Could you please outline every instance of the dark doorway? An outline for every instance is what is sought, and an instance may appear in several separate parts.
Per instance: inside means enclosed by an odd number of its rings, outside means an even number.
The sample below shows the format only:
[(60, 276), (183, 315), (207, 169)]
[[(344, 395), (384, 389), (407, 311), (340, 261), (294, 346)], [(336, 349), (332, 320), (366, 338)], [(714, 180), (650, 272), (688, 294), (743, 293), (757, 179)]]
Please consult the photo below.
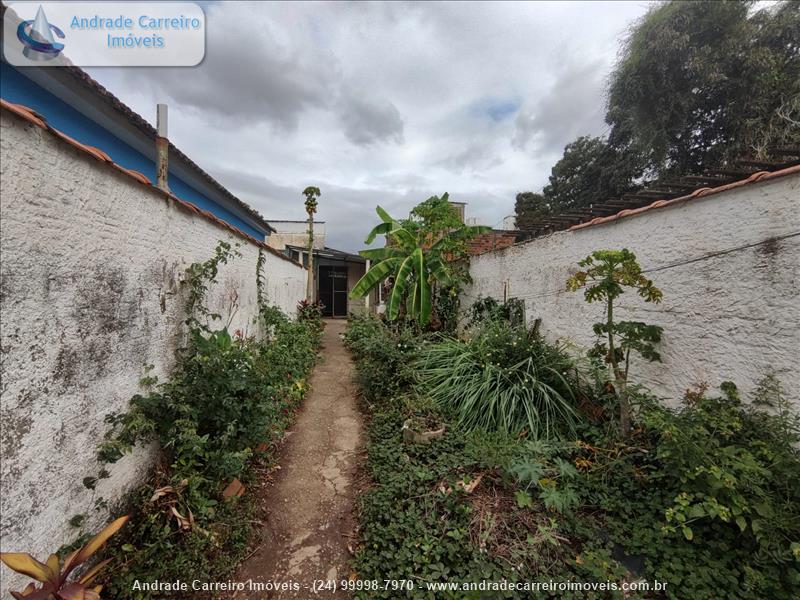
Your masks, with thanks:
[(347, 317), (347, 300), (348, 292), (347, 288), (348, 274), (348, 268), (336, 266), (319, 266), (319, 300), (324, 304), (323, 315), (327, 317)]

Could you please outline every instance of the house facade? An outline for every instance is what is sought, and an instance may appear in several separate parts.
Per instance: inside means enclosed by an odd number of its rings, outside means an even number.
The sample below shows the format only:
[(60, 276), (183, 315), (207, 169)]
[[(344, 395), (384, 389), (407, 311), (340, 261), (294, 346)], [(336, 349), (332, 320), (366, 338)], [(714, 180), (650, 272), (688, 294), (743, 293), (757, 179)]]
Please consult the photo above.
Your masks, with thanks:
[[(363, 314), (377, 306), (379, 299), (379, 292), (375, 291), (366, 297), (351, 299), (348, 294), (369, 268), (369, 261), (359, 255), (325, 246), (325, 222), (315, 220), (314, 225), (313, 256), (314, 280), (314, 299), (323, 303), (323, 315), (327, 317), (345, 317), (349, 314)], [(308, 267), (308, 220), (270, 220), (269, 224), (274, 230), (267, 243), (272, 247)]]

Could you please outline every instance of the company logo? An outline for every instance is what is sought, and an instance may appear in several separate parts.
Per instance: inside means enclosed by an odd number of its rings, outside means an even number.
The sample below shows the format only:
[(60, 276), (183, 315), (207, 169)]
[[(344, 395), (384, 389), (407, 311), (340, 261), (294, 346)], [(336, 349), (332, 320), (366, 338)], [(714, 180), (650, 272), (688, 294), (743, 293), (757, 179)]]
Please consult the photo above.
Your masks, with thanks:
[(157, 1), (90, 1), (76, 2), (63, 0), (53, 1), (42, 0), (19, 2), (11, 0), (2, 0), (2, 59), (12, 65), (24, 67), (69, 67), (176, 66), (187, 67), (199, 65), (205, 54), (205, 15), (202, 8), (193, 2)]
[(48, 22), (44, 10), (40, 4), (35, 19), (22, 21), (17, 28), (17, 37), (24, 46), (23, 53), (26, 58), (33, 60), (50, 60), (58, 56), (64, 48), (64, 44), (56, 42), (53, 33), (62, 40), (65, 36), (62, 30)]

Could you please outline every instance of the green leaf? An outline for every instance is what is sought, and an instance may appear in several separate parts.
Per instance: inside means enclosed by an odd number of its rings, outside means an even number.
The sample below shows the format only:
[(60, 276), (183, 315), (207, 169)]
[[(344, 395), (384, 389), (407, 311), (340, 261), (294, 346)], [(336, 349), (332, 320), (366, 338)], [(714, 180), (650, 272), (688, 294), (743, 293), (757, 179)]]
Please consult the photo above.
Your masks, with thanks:
[(351, 291), (349, 297), (352, 299), (362, 297), (367, 295), (369, 291), (381, 282), (395, 270), (401, 263), (403, 259), (397, 258), (390, 258), (375, 265), (358, 281)]
[[(413, 269), (413, 254), (404, 260), (397, 271), (394, 284), (387, 307), (387, 317), (391, 320), (395, 320), (398, 318), (402, 301), (408, 286), (408, 279)], [(379, 266), (386, 263), (379, 263)]]
[(369, 233), (365, 240), (364, 244), (370, 244), (373, 242), (377, 235), (384, 234), (388, 234), (392, 227), (391, 223), (381, 223), (373, 228)]
[(766, 502), (760, 502), (753, 505), (753, 506), (758, 515), (765, 518), (769, 518), (773, 516), (774, 512), (771, 505)]
[(532, 507), (533, 504), (531, 495), (527, 492), (523, 490), (518, 490), (515, 495), (517, 505), (521, 508)]
[(449, 285), (452, 283), (452, 279), (445, 268), (444, 265), (440, 259), (436, 257), (428, 257), (426, 260), (426, 264), (429, 272), (434, 278), (438, 282), (444, 285)]
[(426, 267), (424, 254), (420, 248), (417, 248), (413, 255), (415, 263), (415, 269), (417, 273), (419, 293), (418, 296), (418, 307), (415, 308), (418, 321), (421, 325), (425, 325), (429, 322), (432, 307), (430, 282), (428, 280), (428, 272)]
[(402, 257), (406, 255), (399, 250), (389, 247), (382, 247), (384, 248), (367, 249), (359, 251), (359, 255), (370, 260), (377, 261), (384, 260), (388, 258)]
[(693, 532), (691, 528), (687, 526), (683, 525), (682, 530), (683, 534), (687, 540), (691, 541), (693, 538)]
[(395, 224), (397, 223), (379, 204), (376, 208), (376, 212), (381, 218), (384, 223)]
[(412, 286), (412, 292), (408, 296), (406, 300), (406, 310), (408, 315), (416, 317), (419, 312), (419, 308), (418, 304), (419, 300), (419, 289), (418, 282), (419, 281), (415, 280)]
[(396, 239), (406, 251), (412, 252), (418, 246), (416, 237), (406, 229), (397, 224), (396, 227), (390, 230), (388, 234)]
[(747, 523), (746, 519), (742, 516), (738, 516), (735, 520), (736, 523), (739, 527), (741, 532), (745, 531), (747, 527)]

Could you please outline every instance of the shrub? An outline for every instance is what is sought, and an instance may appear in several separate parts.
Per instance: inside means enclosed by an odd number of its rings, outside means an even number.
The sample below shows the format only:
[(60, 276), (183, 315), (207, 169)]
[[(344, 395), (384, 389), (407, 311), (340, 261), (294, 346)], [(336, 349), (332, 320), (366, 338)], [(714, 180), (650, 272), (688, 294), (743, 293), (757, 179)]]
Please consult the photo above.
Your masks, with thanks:
[[(800, 548), (800, 460), (798, 418), (786, 410), (786, 402), (779, 387), (762, 385), (761, 390), (771, 390), (769, 397), (761, 393), (753, 405), (743, 405), (733, 383), (723, 384), (723, 396), (707, 397), (703, 390), (688, 393), (679, 411), (657, 410), (648, 414), (648, 425), (659, 432), (657, 455), (665, 470), (677, 478), (681, 490), (666, 513), (667, 531), (679, 530), (690, 540), (694, 538), (694, 527), (717, 520), (732, 526), (757, 549), (757, 559), (791, 564)], [(778, 409), (777, 415), (766, 412), (765, 407)]]
[(534, 436), (557, 436), (571, 429), (576, 417), (573, 393), (575, 368), (574, 362), (561, 348), (549, 344), (534, 332), (502, 322), (489, 322), (480, 328), (471, 340), (445, 339), (423, 347), (416, 365), (420, 382), (419, 389), (430, 396), (443, 407), (454, 410), (460, 423), (468, 429), (496, 429), (515, 433), (527, 427)]
[(322, 323), (324, 305), (320, 301), (312, 302), (304, 299), (298, 302), (297, 307), (297, 317), (299, 321), (310, 322), (321, 329), (323, 321)]
[(645, 575), (668, 583), (667, 594), (669, 598), (794, 598), (800, 586), (798, 543), (800, 536), (800, 491), (795, 483), (800, 476), (797, 421), (785, 408), (785, 402), (774, 386), (764, 385), (751, 406), (742, 403), (732, 384), (725, 384), (722, 396), (708, 396), (704, 388), (687, 393), (683, 406), (674, 411), (652, 403), (643, 413), (642, 425), (624, 443), (602, 434), (583, 442), (564, 455), (578, 465), (583, 477), (578, 488), (582, 504), (594, 515), (594, 521), (584, 518), (579, 525), (586, 537), (599, 530), (615, 548), (643, 560)]
[(525, 318), (524, 301), (517, 298), (510, 298), (505, 302), (500, 305), (494, 297), (488, 296), (477, 299), (470, 308), (468, 326), (479, 326), (488, 321), (505, 321), (515, 326), (525, 326)]
[[(254, 450), (277, 439), (289, 424), (294, 409), (305, 393), (305, 378), (316, 360), (323, 322), (314, 315), (294, 321), (264, 301), (261, 258), (258, 265), (260, 338), (245, 337), (238, 329), (232, 336), (226, 327), (214, 330), (208, 322), (221, 318), (209, 312), (203, 304), (205, 294), (215, 280), (219, 266), (234, 256), (229, 245), (221, 243), (211, 259), (187, 268), (189, 290), (186, 319), (188, 344), (179, 351), (177, 364), (169, 380), (160, 384), (153, 376), (143, 379), (150, 392), (134, 396), (126, 413), (110, 415), (107, 420), (112, 426), (97, 455), (102, 463), (115, 462), (141, 441), (158, 441), (165, 459), (153, 475), (154, 486), (144, 486), (131, 498), (133, 517), (125, 536), (113, 548), (130, 556), (108, 586), (116, 597), (136, 597), (130, 582), (154, 578), (154, 574), (172, 580), (191, 576), (205, 578), (228, 573), (244, 549), (252, 524), (246, 513), (248, 503), (217, 503), (223, 485), (233, 477), (246, 477)], [(83, 483), (92, 489), (97, 477), (87, 477)], [(109, 476), (104, 468), (100, 476)]]
[(100, 448), (100, 460), (114, 463), (138, 441), (157, 439), (165, 451), (176, 482), (186, 478), (201, 480), (200, 492), (205, 496), (213, 496), (220, 481), (238, 475), (243, 469), (255, 446), (269, 437), (270, 428), (291, 400), (292, 386), (307, 370), (315, 359), (316, 335), (304, 325), (287, 321), (278, 324), (272, 337), (262, 341), (231, 336), (226, 329), (206, 333), (200, 330), (193, 330), (190, 344), (183, 352), (172, 378), (145, 395), (132, 397), (130, 410), (123, 414), (109, 416), (107, 420), (116, 430)]
[(421, 340), (415, 333), (415, 329), (402, 323), (389, 325), (376, 317), (351, 317), (345, 337), (345, 343), (356, 359), (357, 379), (365, 399), (371, 403), (391, 400), (400, 394), (410, 390), (415, 380), (413, 364), (418, 353)]

